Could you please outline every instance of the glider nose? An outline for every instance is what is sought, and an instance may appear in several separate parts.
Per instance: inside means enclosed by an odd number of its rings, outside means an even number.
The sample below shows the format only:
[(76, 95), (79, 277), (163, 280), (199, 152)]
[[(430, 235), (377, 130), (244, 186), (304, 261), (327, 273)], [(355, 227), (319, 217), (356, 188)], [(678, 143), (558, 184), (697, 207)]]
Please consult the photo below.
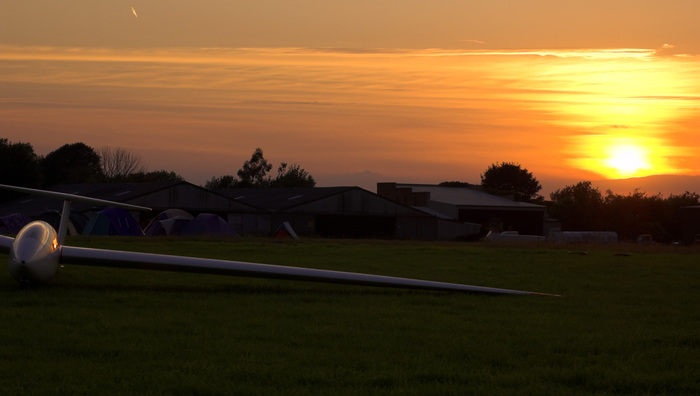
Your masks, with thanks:
[(60, 251), (56, 232), (49, 224), (42, 221), (37, 221), (29, 224), (22, 229), (17, 235), (12, 245), (9, 256), (9, 270), (11, 275), (19, 282), (23, 284), (39, 284), (44, 283), (53, 277), (59, 265)]

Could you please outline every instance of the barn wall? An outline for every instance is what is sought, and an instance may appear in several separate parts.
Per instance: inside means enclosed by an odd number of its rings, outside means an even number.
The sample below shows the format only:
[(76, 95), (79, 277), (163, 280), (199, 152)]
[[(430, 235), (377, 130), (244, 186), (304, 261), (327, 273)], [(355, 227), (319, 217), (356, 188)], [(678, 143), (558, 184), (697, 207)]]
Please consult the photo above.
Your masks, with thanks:
[(348, 238), (374, 238), (391, 239), (396, 237), (397, 217), (385, 216), (356, 215), (320, 214), (316, 216), (316, 234), (325, 237)]
[(316, 217), (314, 214), (294, 213), (275, 213), (272, 217), (272, 231), (276, 230), (283, 222), (288, 222), (297, 235), (313, 235), (316, 231)]
[(460, 209), (459, 214), (459, 220), (467, 222), (478, 223), (482, 225), (481, 234), (485, 235), (489, 231), (517, 231), (521, 234), (534, 235), (544, 235), (544, 225), (545, 215), (544, 210), (528, 211), (519, 210), (469, 209)]
[(459, 215), (459, 211), (457, 206), (453, 204), (436, 201), (428, 201), (428, 207), (438, 212), (450, 217), (450, 218), (457, 219)]
[(238, 233), (242, 235), (250, 234), (257, 235), (267, 234), (271, 232), (271, 215), (267, 213), (252, 213), (233, 212), (226, 214), (227, 221), (234, 229)]

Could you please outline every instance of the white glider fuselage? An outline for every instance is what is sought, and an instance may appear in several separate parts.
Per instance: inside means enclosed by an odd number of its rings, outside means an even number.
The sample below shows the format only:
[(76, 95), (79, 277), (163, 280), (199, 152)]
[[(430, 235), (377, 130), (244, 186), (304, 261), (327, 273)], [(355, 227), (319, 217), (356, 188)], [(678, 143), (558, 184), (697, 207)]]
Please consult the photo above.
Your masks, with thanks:
[(21, 284), (43, 284), (49, 281), (55, 274), (59, 266), (61, 254), (57, 233), (53, 227), (44, 221), (35, 221), (24, 227), (16, 236), (9, 251), (9, 271), (12, 277)]

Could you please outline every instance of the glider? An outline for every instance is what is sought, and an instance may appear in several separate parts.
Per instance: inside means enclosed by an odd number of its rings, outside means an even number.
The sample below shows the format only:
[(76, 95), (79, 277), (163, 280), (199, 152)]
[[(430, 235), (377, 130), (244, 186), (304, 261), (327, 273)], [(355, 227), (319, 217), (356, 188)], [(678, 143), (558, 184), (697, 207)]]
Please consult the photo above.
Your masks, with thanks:
[(0, 235), (0, 251), (9, 254), (9, 272), (21, 285), (44, 284), (52, 278), (61, 264), (67, 264), (198, 273), (293, 280), (426, 290), (460, 292), (533, 295), (549, 295), (551, 294), (414, 279), (367, 274), (254, 263), (179, 256), (64, 246), (71, 203), (77, 201), (99, 205), (120, 207), (130, 210), (140, 210), (147, 211), (151, 208), (109, 201), (88, 197), (50, 191), (4, 185), (0, 184), (0, 188), (31, 194), (41, 195), (64, 200), (59, 231), (44, 221), (33, 221), (22, 228), (15, 238)]

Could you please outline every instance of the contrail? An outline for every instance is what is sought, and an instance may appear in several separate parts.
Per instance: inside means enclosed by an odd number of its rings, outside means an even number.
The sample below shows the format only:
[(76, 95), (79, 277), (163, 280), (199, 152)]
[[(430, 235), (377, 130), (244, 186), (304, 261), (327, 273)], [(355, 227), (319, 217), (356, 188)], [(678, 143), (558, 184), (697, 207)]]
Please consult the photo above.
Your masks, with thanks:
[(139, 17), (138, 16), (133, 6), (131, 8), (132, 13), (135, 17)]

